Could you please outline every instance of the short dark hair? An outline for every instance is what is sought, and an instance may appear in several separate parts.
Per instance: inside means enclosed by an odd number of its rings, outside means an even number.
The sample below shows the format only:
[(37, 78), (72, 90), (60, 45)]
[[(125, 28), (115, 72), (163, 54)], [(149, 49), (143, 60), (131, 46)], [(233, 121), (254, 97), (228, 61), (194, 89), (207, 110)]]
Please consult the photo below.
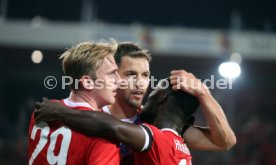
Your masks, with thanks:
[[(156, 89), (153, 90), (150, 94), (146, 104), (141, 115), (141, 120), (145, 122), (152, 123), (155, 118), (157, 114), (161, 109), (164, 110), (169, 111), (173, 113), (181, 114), (183, 120), (187, 120), (192, 114), (194, 114), (199, 106), (199, 102), (197, 98), (194, 96), (190, 94), (183, 91), (178, 90), (176, 91), (173, 90), (169, 80), (168, 78), (166, 79), (161, 80)], [(166, 89), (162, 88), (169, 84), (169, 85)]]
[(151, 56), (148, 52), (148, 50), (142, 48), (136, 44), (131, 42), (121, 42), (123, 43), (119, 43), (117, 50), (115, 53), (114, 57), (117, 65), (119, 66), (121, 63), (121, 58), (125, 56), (128, 56), (134, 58), (145, 58), (149, 63), (151, 60)]

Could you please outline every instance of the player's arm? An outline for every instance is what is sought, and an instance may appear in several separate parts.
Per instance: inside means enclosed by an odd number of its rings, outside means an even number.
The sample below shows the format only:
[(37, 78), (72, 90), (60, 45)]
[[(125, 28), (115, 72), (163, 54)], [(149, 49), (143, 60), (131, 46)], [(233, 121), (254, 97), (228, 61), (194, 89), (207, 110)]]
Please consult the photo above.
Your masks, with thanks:
[(81, 132), (90, 136), (94, 136), (117, 140), (123, 143), (130, 148), (136, 151), (142, 151), (146, 150), (151, 147), (152, 134), (147, 126), (143, 125), (138, 125), (122, 122), (110, 115), (102, 112), (90, 111), (83, 111), (79, 110), (71, 109), (62, 105), (58, 102), (52, 102), (47, 99), (43, 99), (43, 103), (36, 103), (36, 110), (34, 111), (36, 122), (45, 121), (51, 121), (58, 120), (62, 121), (71, 127)]
[[(184, 139), (186, 140), (187, 144), (191, 149), (198, 150), (225, 150), (229, 149), (236, 144), (236, 139), (235, 135), (233, 131), (229, 125), (226, 117), (221, 107), (217, 102), (212, 96), (206, 86), (192, 74), (182, 70), (171, 71), (171, 75), (170, 79), (174, 89), (177, 90), (177, 87), (195, 96), (199, 99), (200, 105), (208, 125), (209, 126), (205, 128), (201, 127), (189, 127), (184, 134)], [(181, 76), (183, 80), (179, 80)]]

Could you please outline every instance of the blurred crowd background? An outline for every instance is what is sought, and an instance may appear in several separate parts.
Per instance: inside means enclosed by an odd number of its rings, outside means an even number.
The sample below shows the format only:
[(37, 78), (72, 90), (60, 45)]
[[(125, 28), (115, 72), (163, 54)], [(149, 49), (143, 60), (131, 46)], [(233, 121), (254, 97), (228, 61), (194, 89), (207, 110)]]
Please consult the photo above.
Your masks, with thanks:
[[(71, 46), (81, 41), (96, 41), (103, 39), (113, 38), (119, 41), (131, 41), (139, 44), (143, 47), (149, 49), (153, 57), (151, 65), (151, 74), (158, 79), (167, 77), (172, 69), (184, 69), (193, 73), (202, 80), (211, 79), (214, 75), (214, 81), (225, 78), (218, 69), (221, 63), (229, 61), (236, 63), (240, 68), (240, 75), (235, 75), (231, 89), (218, 89), (215, 85), (211, 92), (222, 106), (237, 137), (237, 145), (228, 151), (216, 152), (200, 152), (192, 151), (193, 165), (276, 165), (276, 133), (275, 129), (276, 115), (276, 2), (272, 0), (246, 0), (242, 1), (234, 0), (212, 0), (208, 1), (198, 0), (173, 0), (169, 1), (147, 0), (132, 1), (122, 0), (118, 1), (96, 0), (27, 0), (23, 1), (13, 0), (0, 0), (0, 120), (0, 165), (19, 165), (27, 164), (28, 128), (29, 120), (34, 107), (35, 101), (39, 101), (44, 96), (50, 98), (61, 99), (67, 97), (69, 92), (68, 88), (62, 90), (61, 81), (62, 71), (58, 55)], [(53, 89), (46, 88), (44, 83), (47, 76), (54, 76), (57, 80), (57, 86)], [(200, 111), (196, 115), (196, 124), (207, 124)], [(236, 73), (237, 68), (226, 68), (226, 73)]]

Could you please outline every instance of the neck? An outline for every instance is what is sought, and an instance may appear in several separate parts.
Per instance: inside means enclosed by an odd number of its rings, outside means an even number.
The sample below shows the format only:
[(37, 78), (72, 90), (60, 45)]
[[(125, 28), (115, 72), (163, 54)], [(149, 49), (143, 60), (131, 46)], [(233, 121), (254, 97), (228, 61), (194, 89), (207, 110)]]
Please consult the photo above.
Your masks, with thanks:
[(114, 104), (108, 106), (109, 109), (111, 114), (117, 118), (120, 119), (130, 118), (135, 116), (137, 113), (137, 108), (135, 107), (133, 107), (129, 105), (123, 100), (116, 97), (116, 100)]
[(182, 118), (178, 115), (172, 115), (172, 113), (166, 112), (165, 113), (157, 114), (156, 118), (153, 124), (154, 125), (158, 128), (161, 129), (165, 128), (169, 128), (175, 130), (178, 134), (182, 136), (181, 133), (183, 128), (185, 124)]
[(97, 105), (96, 101), (88, 92), (78, 91), (71, 91), (70, 95), (69, 96), (69, 100), (76, 102), (85, 102), (89, 104), (93, 109), (97, 111), (99, 110), (99, 106)]

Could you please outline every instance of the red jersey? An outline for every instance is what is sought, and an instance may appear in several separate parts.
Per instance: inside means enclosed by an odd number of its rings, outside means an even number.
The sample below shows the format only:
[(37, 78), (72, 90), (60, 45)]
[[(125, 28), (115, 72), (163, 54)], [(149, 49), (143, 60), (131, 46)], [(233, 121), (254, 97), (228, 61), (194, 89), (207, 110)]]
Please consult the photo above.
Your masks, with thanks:
[(151, 147), (148, 151), (144, 152), (136, 152), (134, 153), (135, 161), (135, 165), (191, 165), (191, 156), (189, 150), (181, 136), (179, 136), (177, 132), (171, 129), (163, 129), (161, 130), (149, 124), (144, 124), (146, 125), (150, 128), (153, 134), (152, 146)]
[[(73, 129), (68, 127), (60, 122), (42, 122), (35, 124), (34, 116), (32, 115), (29, 128), (29, 144), (28, 153), (29, 165), (35, 164), (36, 165), (46, 165), (50, 164), (65, 165), (65, 164), (70, 165), (118, 165), (120, 161), (119, 154), (119, 148), (117, 144), (106, 139), (90, 137), (82, 134), (77, 131)], [(61, 101), (67, 106), (79, 110), (93, 110), (88, 103), (76, 103), (65, 99)]]

